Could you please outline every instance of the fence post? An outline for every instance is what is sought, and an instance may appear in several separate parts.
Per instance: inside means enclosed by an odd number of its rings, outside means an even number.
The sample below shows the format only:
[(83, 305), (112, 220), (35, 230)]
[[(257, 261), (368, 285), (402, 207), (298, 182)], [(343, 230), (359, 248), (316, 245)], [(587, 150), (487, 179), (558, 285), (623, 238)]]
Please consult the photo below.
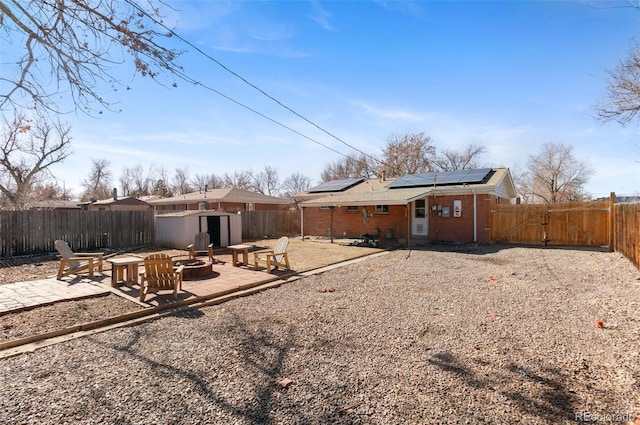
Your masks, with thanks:
[(615, 241), (616, 243), (615, 232), (616, 227), (615, 224), (615, 212), (614, 214), (615, 199), (616, 197), (615, 192), (610, 192), (609, 207), (609, 252), (614, 252), (615, 248)]

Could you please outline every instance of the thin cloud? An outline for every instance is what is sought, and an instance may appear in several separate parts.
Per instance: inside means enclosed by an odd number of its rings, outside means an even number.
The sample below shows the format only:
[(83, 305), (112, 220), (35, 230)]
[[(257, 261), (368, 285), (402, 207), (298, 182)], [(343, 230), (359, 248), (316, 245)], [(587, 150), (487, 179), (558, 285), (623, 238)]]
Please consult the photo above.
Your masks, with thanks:
[(312, 15), (308, 15), (310, 19), (311, 19), (320, 25), (324, 29), (328, 31), (334, 31), (334, 27), (329, 20), (332, 16), (326, 9), (322, 8), (320, 4), (316, 1), (313, 1), (311, 4), (314, 10)]
[(421, 10), (417, 2), (413, 1), (397, 0), (376, 0), (374, 3), (383, 8), (387, 10), (396, 11), (409, 14), (417, 17), (421, 15)]
[(377, 108), (363, 101), (353, 101), (352, 103), (362, 109), (366, 114), (371, 115), (387, 120), (397, 120), (413, 122), (418, 122), (424, 120), (421, 116), (412, 112), (396, 109), (387, 109)]

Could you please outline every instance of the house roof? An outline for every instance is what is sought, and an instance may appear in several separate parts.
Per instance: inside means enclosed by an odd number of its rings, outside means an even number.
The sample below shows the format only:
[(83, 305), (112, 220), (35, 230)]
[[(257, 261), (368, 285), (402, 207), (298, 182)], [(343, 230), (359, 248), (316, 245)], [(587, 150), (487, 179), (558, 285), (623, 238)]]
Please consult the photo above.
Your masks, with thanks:
[(293, 202), (289, 199), (270, 196), (259, 193), (236, 188), (227, 188), (225, 189), (215, 189), (204, 191), (199, 191), (172, 197), (149, 200), (149, 203), (155, 205), (168, 205), (203, 202), (217, 202), (240, 203), (275, 204), (289, 204)]
[(110, 198), (93, 202), (92, 205), (148, 205), (148, 203), (137, 198), (126, 196), (128, 197), (121, 197), (116, 199)]
[(44, 201), (40, 201), (33, 204), (32, 209), (80, 209), (81, 207), (79, 201), (67, 200), (48, 200)]
[(515, 187), (508, 168), (495, 168), (490, 178), (485, 182), (474, 184), (457, 184), (438, 186), (432, 186), (401, 187), (397, 188), (389, 187), (396, 179), (385, 180), (377, 179), (368, 179), (357, 185), (341, 192), (326, 193), (319, 197), (314, 194), (303, 193), (297, 198), (301, 200), (300, 207), (318, 206), (399, 205), (404, 205), (428, 195), (439, 194), (460, 194), (487, 193), (506, 198), (514, 198), (516, 194)]

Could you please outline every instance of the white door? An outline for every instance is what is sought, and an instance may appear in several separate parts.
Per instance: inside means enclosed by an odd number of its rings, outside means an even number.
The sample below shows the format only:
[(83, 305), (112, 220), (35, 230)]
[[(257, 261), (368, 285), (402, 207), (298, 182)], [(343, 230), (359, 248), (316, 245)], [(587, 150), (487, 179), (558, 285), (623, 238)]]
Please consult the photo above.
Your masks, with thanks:
[(419, 236), (428, 236), (428, 213), (427, 204), (425, 199), (419, 199), (412, 203), (412, 235)]

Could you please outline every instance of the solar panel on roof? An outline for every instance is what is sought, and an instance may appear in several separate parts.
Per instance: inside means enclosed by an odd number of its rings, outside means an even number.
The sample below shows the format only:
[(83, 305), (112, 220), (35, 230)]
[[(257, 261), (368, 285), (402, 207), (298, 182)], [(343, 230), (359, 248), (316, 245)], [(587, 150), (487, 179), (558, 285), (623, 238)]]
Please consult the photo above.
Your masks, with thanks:
[(485, 183), (493, 173), (492, 168), (482, 168), (484, 169), (466, 170), (460, 170), (445, 172), (437, 172), (414, 174), (404, 176), (387, 185), (388, 188), (401, 188), (427, 186), (436, 186)]
[(350, 178), (352, 179), (337, 180), (325, 182), (320, 184), (308, 190), (309, 193), (334, 192), (344, 191), (345, 190), (356, 185), (364, 180), (364, 178)]

